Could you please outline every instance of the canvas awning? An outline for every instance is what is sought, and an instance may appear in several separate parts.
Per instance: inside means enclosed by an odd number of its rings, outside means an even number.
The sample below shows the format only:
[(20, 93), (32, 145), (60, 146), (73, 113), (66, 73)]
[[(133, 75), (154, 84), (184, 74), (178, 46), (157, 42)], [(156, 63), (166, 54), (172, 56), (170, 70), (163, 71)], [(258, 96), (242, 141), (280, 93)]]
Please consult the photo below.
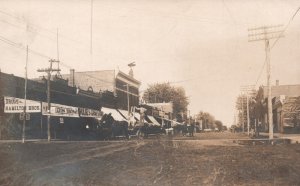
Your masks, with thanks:
[(147, 115), (147, 116), (149, 119), (153, 124), (154, 125), (159, 125), (160, 127), (160, 125), (156, 119), (152, 116)]
[(126, 118), (128, 117), (128, 111), (120, 109), (117, 110)]
[(108, 108), (104, 107), (102, 107), (101, 110), (103, 113), (107, 114), (111, 113), (111, 116), (115, 119), (113, 120), (122, 121), (126, 121), (126, 119), (115, 109)]
[[(117, 110), (121, 113), (121, 114), (125, 116), (126, 119), (128, 116), (128, 111), (120, 109)], [(136, 112), (134, 112), (134, 117), (136, 121), (139, 121), (140, 119), (140, 114)]]
[(134, 116), (137, 121), (141, 120), (140, 119), (140, 114), (136, 112), (134, 112)]

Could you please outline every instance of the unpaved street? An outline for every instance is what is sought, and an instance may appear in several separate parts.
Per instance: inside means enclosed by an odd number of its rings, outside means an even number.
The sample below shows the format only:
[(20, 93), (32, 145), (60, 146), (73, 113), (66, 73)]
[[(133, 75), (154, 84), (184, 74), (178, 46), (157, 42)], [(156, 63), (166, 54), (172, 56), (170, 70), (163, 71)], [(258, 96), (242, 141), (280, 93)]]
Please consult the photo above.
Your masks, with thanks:
[[(0, 143), (0, 185), (299, 185), (300, 165), (300, 145), (283, 145), (267, 146), (263, 145), (253, 146), (242, 146), (232, 143), (232, 138), (244, 138), (238, 134), (215, 134), (196, 134), (195, 138), (181, 137), (172, 138), (167, 136), (153, 137), (146, 140), (116, 141), (104, 142), (100, 141), (58, 142), (29, 142), (25, 144), (17, 143)], [(216, 139), (216, 136), (223, 136), (223, 139)], [(204, 135), (207, 140), (201, 140)]]

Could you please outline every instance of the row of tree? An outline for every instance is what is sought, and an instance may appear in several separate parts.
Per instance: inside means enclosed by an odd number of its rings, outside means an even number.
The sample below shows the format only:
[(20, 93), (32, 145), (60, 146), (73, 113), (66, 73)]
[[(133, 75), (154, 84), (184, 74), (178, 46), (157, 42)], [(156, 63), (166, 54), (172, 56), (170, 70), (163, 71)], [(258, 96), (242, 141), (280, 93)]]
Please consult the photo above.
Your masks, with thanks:
[(147, 103), (155, 103), (172, 102), (173, 104), (173, 109), (174, 117), (176, 117), (178, 121), (183, 120), (182, 115), (187, 113), (187, 107), (189, 103), (188, 97), (186, 95), (185, 91), (183, 87), (177, 87), (173, 86), (169, 83), (155, 83), (157, 84), (152, 84), (148, 87), (144, 93), (143, 98)]
[(214, 116), (207, 112), (200, 111), (195, 117), (195, 120), (202, 124), (203, 129), (213, 129), (218, 128), (219, 131), (224, 130), (226, 128), (220, 120), (216, 120)]
[[(188, 98), (183, 87), (177, 87), (173, 86), (169, 83), (157, 83), (155, 84), (150, 84), (148, 88), (146, 89), (144, 93), (143, 98), (147, 103), (155, 103), (172, 102), (173, 104), (173, 108), (174, 118), (175, 116), (178, 121), (184, 121), (184, 117), (181, 116), (185, 115), (187, 119), (187, 109), (189, 102)], [(222, 122), (218, 120), (216, 120), (214, 116), (207, 112), (200, 111), (198, 114), (196, 114), (195, 118), (191, 117), (191, 121), (195, 121), (199, 123), (202, 123), (202, 127), (205, 128), (209, 128), (213, 129), (217, 128), (220, 130), (224, 129)]]
[(237, 128), (242, 131), (244, 127), (244, 131), (248, 130), (247, 129), (247, 110), (249, 110), (249, 118), (250, 128), (255, 128), (255, 120), (259, 121), (263, 121), (264, 119), (264, 115), (267, 111), (267, 109), (264, 105), (265, 97), (264, 99), (263, 92), (263, 87), (261, 86), (257, 91), (252, 89), (248, 95), (248, 109), (247, 106), (247, 95), (243, 94), (238, 96), (236, 100), (236, 108), (238, 112), (236, 124), (231, 127), (233, 128)]

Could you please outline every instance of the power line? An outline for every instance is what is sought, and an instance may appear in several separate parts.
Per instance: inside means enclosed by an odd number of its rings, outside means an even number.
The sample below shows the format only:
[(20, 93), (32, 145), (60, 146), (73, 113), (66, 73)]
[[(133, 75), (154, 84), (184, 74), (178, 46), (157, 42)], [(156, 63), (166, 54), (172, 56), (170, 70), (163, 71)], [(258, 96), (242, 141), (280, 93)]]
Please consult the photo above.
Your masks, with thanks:
[[(22, 44), (14, 42), (0, 35), (0, 41), (1, 41), (11, 46), (18, 48), (18, 49), (27, 50)], [(28, 49), (28, 52), (49, 60), (50, 59), (52, 58), (46, 55), (31, 49)], [(98, 80), (103, 82), (110, 83), (112, 82), (108, 81), (95, 77), (91, 75), (86, 74), (86, 76), (90, 77), (90, 78)], [(73, 69), (74, 68), (70, 66), (64, 63), (63, 64), (60, 60), (60, 64), (65, 67), (69, 69)]]
[(256, 87), (259, 80), (260, 79), (264, 69), (267, 61), (265, 60), (259, 74), (257, 80), (256, 78), (255, 87)]
[[(17, 43), (10, 40), (0, 35), (0, 40), (5, 43), (14, 47), (19, 48), (17, 49), (27, 50), (25, 46), (24, 47), (21, 43)], [(34, 54), (43, 58), (50, 59), (51, 59), (50, 57), (46, 55), (31, 49), (29, 49), (28, 52)]]
[[(27, 23), (25, 24), (32, 27), (38, 30), (44, 30), (44, 31), (53, 35), (54, 35), (58, 34), (56, 32), (49, 29), (44, 28), (35, 24), (29, 23), (24, 20), (25, 19), (20, 19), (20, 18), (12, 14), (5, 12), (7, 11), (0, 10), (1, 15), (2, 14), (13, 18), (19, 22)], [(61, 37), (67, 39), (76, 43), (78, 43), (82, 44), (82, 42), (75, 40), (74, 39), (61, 34), (58, 35)], [(46, 37), (47, 37), (47, 38), (53, 40), (51, 41), (55, 41), (55, 40), (48, 37), (43, 35), (41, 36)], [(15, 25), (14, 25), (15, 27), (19, 27)], [(10, 23), (6, 22), (6, 23), (10, 24)], [(32, 31), (28, 30), (31, 32), (34, 32)], [(1, 20), (2, 21), (4, 22), (5, 21)], [(39, 34), (41, 35), (42, 34), (38, 33)], [(14, 24), (11, 24), (12, 25)]]
[[(300, 9), (300, 7), (298, 7), (298, 8), (290, 19), (288, 23), (281, 33), (282, 34), (286, 31), (290, 24), (293, 20), (295, 16), (296, 16)], [(278, 37), (274, 42), (272, 46), (271, 45), (271, 50), (273, 48), (279, 39), (281, 37)]]
[[(26, 31), (36, 34), (37, 34), (42, 37), (47, 38), (48, 40), (56, 43), (58, 41), (55, 39), (40, 33), (38, 30), (42, 30), (46, 31), (46, 32), (54, 35), (55, 34), (57, 38), (57, 33), (58, 32), (55, 32), (37, 25), (30, 23), (28, 23), (23, 19), (20, 19), (20, 18), (16, 16), (6, 12), (2, 10), (0, 10), (0, 13), (5, 14), (3, 15), (9, 16), (15, 19), (19, 22), (21, 22), (26, 23), (27, 28), (29, 26), (35, 29), (37, 29), (34, 31), (27, 29)], [(82, 48), (77, 47), (80, 46), (84, 46), (85, 50), (87, 46), (87, 44), (77, 40), (75, 40), (69, 37), (65, 37), (67, 36), (60, 34), (58, 35), (60, 38), (64, 38), (74, 42), (81, 45), (72, 45), (73, 48), (74, 46), (78, 49), (82, 51)], [(6, 21), (0, 20), (1, 21), (14, 27), (18, 28), (22, 28), (22, 27), (8, 22)], [(113, 54), (107, 52), (102, 49), (100, 49), (101, 51), (102, 52), (109, 55), (110, 56), (115, 56), (116, 54), (111, 55)], [(125, 60), (129, 60), (123, 56), (119, 55), (118, 59), (119, 58)], [(90, 46), (89, 46), (88, 49), (90, 53)], [(66, 44), (64, 43), (59, 43), (62, 44)], [(93, 38), (95, 37), (93, 34)], [(93, 54), (94, 56), (96, 55), (94, 54)]]
[[(300, 9), (300, 7), (299, 7), (292, 16), (289, 20), (288, 24), (286, 26), (282, 31), (278, 37), (276, 39), (272, 45), (271, 48), (272, 49), (280, 38), (281, 35), (286, 31), (290, 24), (293, 20), (295, 16), (296, 16)], [(259, 74), (255, 84), (255, 88), (256, 87), (259, 80), (260, 79), (264, 69), (267, 62), (266, 60), (266, 58)]]
[(93, 49), (93, 41), (92, 43), (93, 39), (93, 0), (91, 0), (91, 10), (90, 25), (90, 52), (92, 55), (93, 51), (92, 53)]

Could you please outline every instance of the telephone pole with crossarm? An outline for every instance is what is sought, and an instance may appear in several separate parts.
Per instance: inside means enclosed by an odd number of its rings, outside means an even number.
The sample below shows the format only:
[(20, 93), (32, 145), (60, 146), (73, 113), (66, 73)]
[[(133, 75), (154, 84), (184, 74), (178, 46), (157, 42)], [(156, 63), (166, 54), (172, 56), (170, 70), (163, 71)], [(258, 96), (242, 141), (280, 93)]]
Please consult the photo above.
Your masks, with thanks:
[(281, 37), (285, 37), (283, 35), (284, 30), (281, 30), (283, 25), (274, 25), (272, 26), (265, 26), (253, 28), (248, 29), (249, 34), (248, 35), (248, 40), (249, 42), (258, 41), (264, 41), (265, 43), (266, 60), (267, 66), (267, 77), (268, 97), (268, 113), (269, 133), (269, 139), (273, 139), (273, 122), (272, 107), (271, 86), (271, 82), (270, 84), (271, 78), (271, 71), (270, 50), (270, 45), (269, 40), (272, 39), (277, 39)]
[(55, 71), (58, 72), (61, 70), (59, 68), (55, 69), (54, 69), (52, 64), (55, 63), (59, 63), (59, 61), (57, 60), (51, 59), (49, 60), (50, 64), (50, 67), (45, 69), (39, 69), (36, 71), (41, 72), (46, 72), (47, 74), (47, 106), (47, 129), (48, 141), (52, 140), (51, 139), (51, 134), (50, 129), (51, 125), (50, 123), (51, 115), (50, 111), (51, 105), (50, 98), (50, 94), (51, 86), (50, 88), (51, 73)]

